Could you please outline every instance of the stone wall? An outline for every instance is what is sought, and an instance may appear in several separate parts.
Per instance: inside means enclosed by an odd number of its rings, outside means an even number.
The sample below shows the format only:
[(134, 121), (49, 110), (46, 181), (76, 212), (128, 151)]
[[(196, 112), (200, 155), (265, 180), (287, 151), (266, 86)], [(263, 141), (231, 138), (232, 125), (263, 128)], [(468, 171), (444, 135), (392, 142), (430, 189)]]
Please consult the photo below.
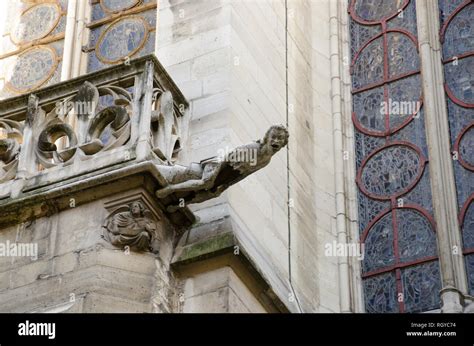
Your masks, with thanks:
[[(162, 311), (251, 312), (271, 311), (340, 312), (338, 257), (324, 256), (325, 245), (336, 240), (335, 182), (333, 123), (331, 99), (330, 0), (200, 0), (164, 0), (159, 3), (157, 57), (189, 102), (189, 127), (183, 128), (179, 165), (196, 162), (262, 137), (270, 125), (280, 123), (289, 126), (290, 144), (274, 156), (269, 166), (235, 185), (218, 198), (190, 207), (200, 221), (183, 235), (179, 234), (166, 245), (158, 258), (150, 254), (123, 254), (122, 250), (109, 246), (101, 239), (99, 230), (107, 211), (108, 199), (125, 191), (114, 191), (107, 196), (91, 194), (88, 201), (72, 209), (63, 208), (35, 218), (31, 225), (20, 223), (2, 231), (0, 241), (22, 241), (22, 237), (32, 237), (40, 244), (41, 258), (31, 263), (5, 263), (2, 268), (0, 287), (3, 311), (115, 311), (158, 312)], [(161, 181), (133, 186), (146, 189), (150, 197)], [(144, 161), (147, 133), (142, 133), (139, 159)], [(224, 254), (233, 258), (221, 263), (218, 258)], [(162, 209), (155, 201), (157, 211)]]
[(337, 257), (324, 257), (324, 244), (336, 240), (335, 227), (335, 199), (332, 126), (330, 94), (329, 0), (288, 1), (286, 10), (283, 0), (237, 1), (160, 1), (157, 55), (190, 102), (191, 119), (187, 149), (184, 162), (197, 161), (215, 155), (219, 149), (230, 148), (262, 137), (266, 128), (273, 123), (287, 123), (287, 106), (286, 95), (288, 86), (288, 124), (290, 132), (289, 154), (283, 150), (274, 157), (269, 167), (246, 179), (219, 198), (192, 208), (201, 219), (201, 225), (189, 233), (199, 233), (201, 241), (210, 233), (232, 229), (247, 254), (281, 300), (293, 311), (339, 311)]
[[(12, 243), (38, 244), (37, 258), (23, 257), (0, 257), (1, 284), (0, 291), (0, 304), (2, 312), (52, 311), (56, 310), (74, 312), (150, 312), (159, 307), (163, 311), (171, 311), (173, 307), (170, 299), (160, 299), (162, 306), (154, 307), (152, 301), (156, 294), (156, 285), (165, 286), (167, 297), (171, 295), (172, 275), (169, 270), (174, 229), (164, 220), (159, 224), (164, 237), (161, 248), (161, 256), (157, 257), (150, 253), (139, 253), (114, 247), (103, 239), (103, 222), (109, 212), (105, 207), (109, 201), (123, 201), (123, 195), (137, 199), (145, 198), (146, 192), (139, 190), (131, 190), (124, 193), (92, 201), (9, 227), (0, 231), (0, 240), (1, 244)], [(166, 279), (161, 273), (166, 272)]]
[(264, 308), (253, 295), (253, 294), (240, 279), (230, 267), (226, 266), (214, 270), (193, 274), (185, 279), (183, 286), (184, 287), (182, 312), (189, 313), (204, 313), (208, 312), (235, 313), (262, 313), (267, 311)]

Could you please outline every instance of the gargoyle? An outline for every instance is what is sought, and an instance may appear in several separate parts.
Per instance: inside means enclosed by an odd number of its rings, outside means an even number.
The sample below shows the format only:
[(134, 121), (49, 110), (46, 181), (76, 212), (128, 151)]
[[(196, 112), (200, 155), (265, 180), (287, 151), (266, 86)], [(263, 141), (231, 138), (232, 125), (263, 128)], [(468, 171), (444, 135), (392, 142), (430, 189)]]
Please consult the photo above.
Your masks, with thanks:
[[(193, 163), (188, 167), (176, 165), (172, 166), (157, 166), (168, 181), (168, 185), (156, 191), (157, 198), (163, 198), (175, 193), (178, 198), (186, 204), (199, 203), (217, 197), (230, 186), (238, 182), (253, 173), (268, 165), (273, 155), (275, 154), (287, 144), (289, 135), (286, 127), (279, 125), (274, 125), (269, 128), (263, 139), (236, 148), (224, 155), (214, 157), (204, 160), (199, 163)], [(170, 212), (176, 211), (182, 204), (180, 205), (171, 205), (166, 209)]]

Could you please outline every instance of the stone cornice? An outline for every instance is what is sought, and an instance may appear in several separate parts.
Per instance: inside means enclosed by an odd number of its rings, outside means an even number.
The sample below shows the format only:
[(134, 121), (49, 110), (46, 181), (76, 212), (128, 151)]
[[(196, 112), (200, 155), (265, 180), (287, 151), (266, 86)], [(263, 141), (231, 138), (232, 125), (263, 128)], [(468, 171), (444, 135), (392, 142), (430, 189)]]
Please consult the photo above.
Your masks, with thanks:
[[(75, 206), (110, 195), (136, 187), (144, 187), (152, 197), (157, 186), (161, 186), (164, 180), (156, 165), (151, 160), (138, 163), (122, 163), (79, 176), (71, 177), (53, 184), (34, 189), (21, 194), (17, 197), (0, 200), (0, 226), (22, 222), (54, 213), (69, 208), (71, 197), (75, 202)], [(195, 216), (187, 207), (183, 207), (175, 213), (167, 215), (170, 220), (179, 230), (183, 230), (195, 222)], [(154, 200), (160, 209), (165, 210), (158, 200)], [(22, 213), (17, 212), (22, 209)]]

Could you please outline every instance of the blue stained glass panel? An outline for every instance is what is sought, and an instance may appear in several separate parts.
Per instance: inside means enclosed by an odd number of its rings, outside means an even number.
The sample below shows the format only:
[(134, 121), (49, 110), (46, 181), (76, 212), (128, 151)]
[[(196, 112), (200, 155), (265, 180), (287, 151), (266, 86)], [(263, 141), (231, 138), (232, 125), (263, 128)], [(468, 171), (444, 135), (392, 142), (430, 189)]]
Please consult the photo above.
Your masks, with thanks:
[(397, 298), (396, 279), (394, 271), (389, 273), (383, 274), (367, 278), (363, 282), (365, 297), (365, 304), (366, 312), (371, 313), (394, 313), (399, 312), (399, 308)]
[(23, 92), (33, 89), (41, 85), (53, 73), (55, 68), (56, 58), (52, 50), (45, 47), (38, 47), (25, 52), (18, 56), (16, 63), (12, 67), (10, 77), (8, 80), (12, 87)]
[(360, 88), (371, 84), (383, 82), (383, 75), (384, 71), (383, 62), (383, 40), (381, 37), (374, 40), (363, 49), (359, 55), (353, 67), (353, 76), (352, 80), (354, 89)]
[(389, 111), (390, 129), (393, 130), (397, 128), (411, 116), (417, 113), (421, 106), (421, 101), (422, 91), (420, 75), (418, 74), (413, 76), (399, 80), (389, 84), (388, 91), (389, 98), (387, 104), (387, 110)]
[(418, 147), (421, 151), (425, 157), (428, 157), (428, 150), (426, 142), (426, 137), (424, 125), (425, 121), (424, 111), (422, 107), (414, 118), (405, 126), (392, 135), (393, 140), (404, 141), (410, 142)]
[(426, 167), (419, 182), (415, 186), (415, 187), (406, 194), (401, 197), (405, 205), (410, 204), (414, 204), (420, 206), (427, 211), (432, 215), (433, 211), (432, 200), (431, 195), (430, 176), (429, 169)]
[(465, 0), (439, 0), (440, 17), (441, 21), (439, 22), (444, 23), (447, 19)]
[(474, 25), (473, 21), (474, 15), (474, 4), (470, 4), (453, 18), (446, 30), (444, 39), (443, 52), (445, 59), (460, 55), (474, 50)]
[(474, 254), (470, 254), (465, 256), (466, 269), (469, 288), (469, 294), (474, 296)]
[(383, 217), (373, 225), (369, 231), (364, 243), (364, 248), (365, 254), (362, 267), (363, 267), (363, 272), (368, 272), (389, 266), (394, 264), (393, 232), (391, 212)]
[(358, 195), (359, 227), (360, 234), (362, 233), (371, 221), (375, 219), (380, 213), (390, 207), (390, 202), (384, 201), (378, 201), (370, 198), (366, 196), (360, 191)]
[(385, 129), (385, 116), (383, 108), (384, 98), (384, 89), (382, 87), (373, 89), (353, 95), (354, 109), (356, 117), (363, 128), (370, 131), (383, 132)]
[[(465, 251), (474, 247), (474, 219), (473, 204), (468, 204), (474, 193), (474, 172), (468, 169), (474, 162), (474, 137), (474, 131), (470, 130), (462, 134), (474, 120), (474, 109), (468, 107), (474, 103), (474, 50), (474, 6), (472, 2), (464, 6), (465, 1), (457, 0), (438, 0), (442, 27), (446, 28), (442, 47), (444, 60), (453, 59), (444, 63), (445, 80), (449, 90), (447, 98), (448, 117), (449, 121), (451, 146), (454, 147), (456, 141), (461, 137), (458, 150), (459, 160), (453, 160), (453, 164), (459, 212), (461, 217), (463, 209), (468, 205), (463, 221), (462, 230), (463, 247)], [(464, 258), (466, 267), (467, 278), (470, 295), (474, 294), (474, 254), (466, 254)]]
[(390, 29), (394, 29), (405, 30), (407, 31), (416, 37), (417, 36), (416, 13), (416, 8), (415, 1), (410, 1), (406, 7), (396, 16), (387, 23), (387, 27)]
[(474, 109), (465, 108), (458, 105), (448, 98), (447, 97), (448, 108), (448, 112), (449, 116), (448, 116), (451, 138), (451, 145), (454, 146), (454, 143), (457, 137), (464, 128), (474, 121)]
[(401, 274), (403, 287), (403, 295), (406, 312), (418, 312), (434, 310), (438, 308), (440, 304), (440, 298), (439, 293), (441, 289), (441, 281), (439, 271), (439, 266), (438, 261), (433, 261), (431, 262), (422, 264), (406, 268), (401, 270)]
[(387, 34), (388, 42), (389, 75), (391, 77), (398, 76), (408, 72), (419, 70), (420, 64), (416, 44), (406, 35), (397, 32), (395, 33), (392, 32)]
[[(89, 41), (86, 49), (88, 52), (88, 72), (90, 72), (106, 68), (113, 64), (122, 62), (128, 58), (132, 59), (140, 57), (154, 52), (155, 48), (156, 10), (152, 1), (138, 1), (131, 10), (134, 13), (121, 16), (115, 21), (96, 26), (90, 31)], [(95, 3), (92, 9), (92, 14), (93, 20), (106, 19), (114, 18), (111, 13), (103, 10), (101, 4)], [(110, 4), (113, 8), (118, 8), (127, 4), (131, 5), (133, 2), (117, 2), (111, 1)]]
[(428, 219), (419, 212), (411, 209), (400, 209), (396, 211), (398, 223), (398, 245), (400, 260), (402, 262), (409, 262), (432, 256), (436, 256), (437, 252), (436, 237), (435, 233)]
[(382, 31), (379, 25), (371, 26), (364, 26), (359, 24), (354, 21), (351, 21), (350, 26), (351, 33), (353, 33), (351, 36), (351, 60), (354, 59), (355, 55), (365, 43), (367, 43), (370, 39), (374, 37)]
[(474, 126), (468, 129), (463, 135), (460, 140), (459, 147), (459, 154), (462, 159), (469, 165), (473, 167), (474, 167)]
[(422, 170), (422, 166), (420, 157), (416, 151), (410, 147), (403, 145), (395, 145), (383, 149), (371, 157), (362, 168), (361, 183), (367, 191), (379, 197), (390, 196), (404, 192), (409, 186), (415, 182)]
[(45, 37), (57, 25), (60, 15), (59, 8), (56, 4), (48, 3), (38, 4), (31, 7), (22, 14), (20, 20), (12, 34), (12, 38), (17, 42), (28, 42)]
[(101, 0), (101, 3), (104, 8), (108, 11), (113, 12), (117, 12), (119, 11), (128, 9), (138, 4), (140, 0)]
[(455, 63), (449, 63), (445, 65), (445, 76), (446, 82), (449, 88), (456, 98), (465, 103), (470, 104), (474, 104), (474, 56), (470, 56), (459, 60)]
[(369, 136), (355, 129), (356, 153), (356, 166), (358, 171), (362, 162), (364, 158), (368, 156), (375, 150), (381, 147), (385, 144), (385, 140), (381, 137), (377, 137)]
[[(431, 268), (431, 258), (437, 255), (436, 235), (429, 221), (432, 213), (430, 177), (429, 170), (421, 156), (428, 159), (422, 102), (422, 90), (420, 74), (420, 63), (416, 40), (417, 35), (415, 1), (395, 0), (351, 0), (352, 8), (350, 26), (351, 36), (353, 109), (354, 113), (356, 166), (360, 177), (358, 198), (359, 232), (364, 235), (365, 255), (362, 266), (366, 312), (424, 311), (439, 307), (439, 292), (429, 291), (425, 286), (427, 280), (424, 275), (439, 270), (436, 261), (435, 268)], [(408, 302), (398, 301), (397, 295), (409, 294)], [(377, 220), (367, 233), (363, 232), (373, 220)], [(414, 261), (421, 261), (414, 267), (404, 267)], [(419, 292), (431, 294), (428, 298), (420, 298)], [(400, 203), (414, 206), (402, 209)], [(402, 141), (412, 144), (392, 143), (395, 141)], [(394, 196), (398, 198), (391, 203), (389, 199)], [(405, 281), (398, 274), (405, 273)], [(439, 277), (439, 271), (431, 277)], [(387, 26), (379, 25), (384, 20)], [(353, 60), (358, 51), (359, 57)]]
[(116, 62), (125, 57), (131, 55), (143, 45), (146, 38), (147, 30), (143, 21), (138, 18), (125, 18), (113, 24), (106, 30), (101, 38), (98, 42), (98, 50), (99, 58), (101, 57), (105, 60)]
[(358, 0), (355, 5), (355, 11), (358, 16), (364, 20), (372, 22), (373, 21), (379, 21), (384, 18), (393, 15), (397, 14), (404, 4), (405, 0)]
[(462, 230), (463, 240), (463, 244), (464, 248), (469, 249), (470, 249), (474, 248), (474, 202), (471, 202), (465, 213), (464, 217)]

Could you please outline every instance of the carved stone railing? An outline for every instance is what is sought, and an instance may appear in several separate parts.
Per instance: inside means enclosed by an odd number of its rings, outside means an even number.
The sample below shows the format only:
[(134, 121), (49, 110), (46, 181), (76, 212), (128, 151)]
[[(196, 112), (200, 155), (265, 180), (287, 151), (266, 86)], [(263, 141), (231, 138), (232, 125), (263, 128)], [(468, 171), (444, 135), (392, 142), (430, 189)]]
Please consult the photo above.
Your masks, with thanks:
[(150, 161), (162, 165), (172, 164), (176, 160), (182, 144), (182, 133), (186, 125), (185, 121), (188, 103), (155, 57), (147, 56), (119, 65), (44, 88), (33, 93), (0, 101), (0, 205), (7, 200), (21, 197), (27, 192), (99, 170), (116, 165), (134, 165), (143, 161)]

